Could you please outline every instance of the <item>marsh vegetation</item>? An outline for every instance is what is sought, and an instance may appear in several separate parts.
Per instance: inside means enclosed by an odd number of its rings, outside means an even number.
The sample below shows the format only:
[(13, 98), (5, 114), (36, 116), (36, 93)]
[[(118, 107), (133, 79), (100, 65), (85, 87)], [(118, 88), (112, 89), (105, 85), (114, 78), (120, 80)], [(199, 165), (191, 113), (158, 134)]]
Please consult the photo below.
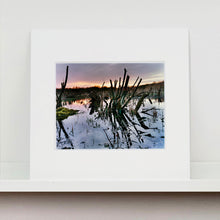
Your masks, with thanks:
[(68, 78), (68, 68), (67, 66), (65, 80), (61, 84), (61, 88), (56, 90), (57, 104), (57, 132), (56, 136), (58, 149), (137, 149), (160, 148), (164, 148), (164, 82), (148, 84), (142, 84), (142, 79), (138, 75), (133, 84), (129, 83), (130, 79), (126, 69), (118, 79), (110, 79), (110, 87), (105, 87), (104, 81), (101, 87), (77, 88), (65, 89)]

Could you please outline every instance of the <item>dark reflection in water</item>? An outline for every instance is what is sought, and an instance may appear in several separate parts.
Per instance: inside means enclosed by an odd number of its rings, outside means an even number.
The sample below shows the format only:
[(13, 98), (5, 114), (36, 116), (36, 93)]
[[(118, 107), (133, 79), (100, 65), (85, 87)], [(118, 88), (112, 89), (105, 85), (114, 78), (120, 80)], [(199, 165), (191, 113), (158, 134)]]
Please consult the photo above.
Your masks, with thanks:
[(143, 99), (138, 111), (134, 111), (137, 106), (140, 99), (134, 99), (130, 101), (126, 108), (118, 109), (117, 106), (109, 108), (107, 107), (112, 103), (106, 98), (100, 106), (100, 100), (93, 94), (93, 98), (77, 100), (76, 101), (70, 100), (63, 102), (63, 106), (68, 108), (80, 110), (79, 114), (71, 116), (62, 121), (57, 121), (57, 148), (60, 149), (137, 149), (160, 148), (164, 148), (164, 101), (160, 98), (151, 100), (146, 98)]
[[(57, 137), (57, 144), (62, 146), (62, 149), (67, 149), (69, 148), (74, 149), (73, 144), (69, 136), (69, 135), (65, 129), (63, 125), (63, 124), (62, 120), (57, 120), (57, 126), (56, 124), (58, 136)], [(66, 138), (62, 138), (61, 132), (63, 132), (63, 133), (65, 137)]]

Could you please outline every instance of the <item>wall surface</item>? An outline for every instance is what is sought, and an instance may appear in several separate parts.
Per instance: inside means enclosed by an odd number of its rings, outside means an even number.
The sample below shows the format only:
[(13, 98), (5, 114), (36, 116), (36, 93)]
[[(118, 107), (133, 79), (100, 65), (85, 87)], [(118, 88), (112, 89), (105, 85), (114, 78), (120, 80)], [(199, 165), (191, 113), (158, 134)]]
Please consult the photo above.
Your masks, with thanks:
[[(219, 65), (220, 57), (220, 0), (113, 0), (109, 1), (103, 0), (61, 0), (0, 0), (0, 69), (1, 73), (0, 78), (0, 112), (1, 132), (0, 141), (1, 147), (0, 161), (7, 166), (9, 162), (16, 163), (22, 166), (29, 163), (30, 83), (30, 31), (35, 28), (48, 29), (97, 28), (122, 27), (126, 28), (151, 27), (186, 27), (190, 29), (191, 65), (191, 161), (198, 162), (220, 162), (219, 129), (220, 119), (219, 115), (220, 101), (220, 89), (219, 85), (220, 77), (220, 69)], [(39, 194), (0, 194), (0, 215), (4, 215), (4, 219), (13, 219), (15, 214), (22, 219), (30, 219), (34, 214), (44, 216), (47, 220), (51, 214), (57, 213), (53, 219), (59, 219), (65, 216), (69, 219), (66, 213), (74, 216), (78, 219), (88, 219), (91, 213), (91, 219), (150, 219), (154, 217), (158, 219), (189, 219), (209, 219), (219, 219), (219, 195), (163, 194), (125, 194), (100, 195), (76, 194)]]
[(97, 28), (120, 27), (134, 28), (143, 27), (188, 27), (190, 32), (191, 60), (191, 161), (220, 161), (219, 134), (220, 117), (218, 117), (219, 109), (220, 105), (218, 101), (220, 97), (219, 81), (220, 79), (219, 69), (220, 51), (220, 27), (219, 23), (220, 15), (220, 2), (217, 0), (186, 0), (182, 1), (166, 0), (147, 0), (143, 1), (115, 0), (108, 1), (98, 0), (89, 1), (83, 0), (79, 1), (67, 0), (60, 1), (56, 0), (22, 0), (18, 1), (12, 0), (4, 0), (1, 8), (2, 18), (2, 32), (1, 39), (3, 43), (1, 48), (3, 56), (0, 62), (2, 71), (1, 78), (1, 136), (1, 162), (25, 162), (29, 162), (30, 84), (30, 31), (35, 28), (48, 29)]

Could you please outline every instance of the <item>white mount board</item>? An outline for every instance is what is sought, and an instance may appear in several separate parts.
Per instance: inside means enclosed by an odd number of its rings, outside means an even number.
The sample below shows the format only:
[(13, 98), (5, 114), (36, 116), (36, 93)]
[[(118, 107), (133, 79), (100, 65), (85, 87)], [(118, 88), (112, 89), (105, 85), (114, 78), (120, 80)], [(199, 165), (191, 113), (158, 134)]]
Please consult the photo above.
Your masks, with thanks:
[[(88, 180), (110, 180), (129, 179), (133, 180), (142, 179), (189, 179), (189, 64), (188, 31), (185, 29), (145, 29), (125, 30), (86, 30), (64, 31), (46, 31), (36, 30), (32, 32), (31, 55), (31, 146), (30, 169), (30, 176), (32, 180), (56, 180), (60, 179), (77, 180), (81, 179)], [(95, 150), (91, 151), (55, 151), (55, 62), (108, 62), (110, 61), (119, 62), (147, 62), (160, 61), (165, 63), (165, 128), (165, 149), (161, 150), (138, 150), (108, 151), (104, 150), (100, 151)], [(178, 91), (178, 100), (175, 92)]]

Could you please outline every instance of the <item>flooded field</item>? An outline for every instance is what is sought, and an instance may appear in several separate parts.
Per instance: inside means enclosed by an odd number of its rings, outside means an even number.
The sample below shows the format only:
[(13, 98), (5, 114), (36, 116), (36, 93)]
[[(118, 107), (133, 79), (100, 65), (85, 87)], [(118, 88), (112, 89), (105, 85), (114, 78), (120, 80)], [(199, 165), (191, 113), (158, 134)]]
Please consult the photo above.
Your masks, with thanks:
[(56, 136), (58, 149), (133, 149), (164, 148), (164, 102), (160, 101), (160, 102), (156, 99), (149, 100), (145, 98), (137, 114), (133, 114), (133, 108), (137, 105), (138, 99), (133, 99), (129, 104), (126, 111), (119, 115), (117, 114), (111, 113), (107, 115), (103, 115), (93, 109), (93, 104), (90, 99), (84, 99), (73, 101), (69, 100), (62, 103), (63, 107), (70, 109), (79, 110), (77, 114), (70, 116), (66, 119), (62, 120), (57, 120), (57, 129)]
[[(56, 149), (158, 149), (164, 148), (164, 83), (163, 79), (164, 63), (100, 63), (86, 63), (84, 64), (57, 64), (56, 111)], [(130, 67), (128, 71), (125, 67)]]

